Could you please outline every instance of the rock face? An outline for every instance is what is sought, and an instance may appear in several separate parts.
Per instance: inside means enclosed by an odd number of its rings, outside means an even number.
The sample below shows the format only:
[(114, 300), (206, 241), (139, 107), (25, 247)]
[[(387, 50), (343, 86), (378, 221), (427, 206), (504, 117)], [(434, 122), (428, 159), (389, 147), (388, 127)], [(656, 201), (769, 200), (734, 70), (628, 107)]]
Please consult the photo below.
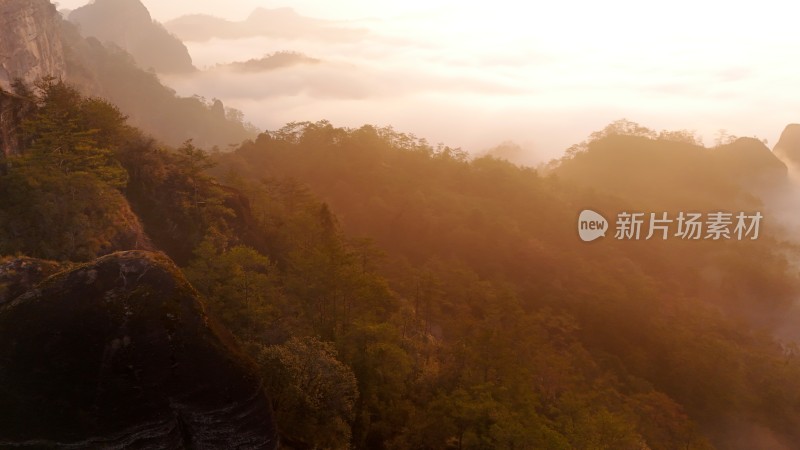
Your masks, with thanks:
[(277, 435), (269, 401), (263, 392), (261, 380), (227, 333), (206, 316), (197, 294), (165, 255), (137, 251), (113, 254), (52, 276), (0, 308), (0, 448), (191, 449), (277, 449)]
[(145, 6), (138, 0), (96, 0), (69, 13), (69, 20), (78, 26), (83, 36), (96, 38), (102, 42), (114, 44), (130, 53), (141, 68), (154, 70), (160, 73), (182, 73), (195, 71), (188, 49), (179, 39), (173, 36), (162, 26), (153, 20)]
[(59, 17), (54, 6), (47, 0), (2, 0), (0, 4), (0, 87), (7, 88), (12, 80), (18, 77), (30, 83), (43, 76), (65, 77), (66, 71), (63, 46), (59, 34)]
[(44, 279), (62, 270), (66, 267), (60, 263), (30, 258), (15, 258), (2, 261), (0, 261), (0, 305), (6, 303), (27, 291)]
[[(130, 118), (130, 124), (140, 128), (160, 141), (177, 147), (192, 138), (197, 146), (208, 148), (216, 145), (221, 147), (255, 137), (254, 132), (237, 120), (229, 120), (214, 113), (199, 100), (176, 97), (173, 90), (161, 84), (157, 76), (146, 69), (152, 68), (161, 73), (194, 71), (190, 56), (184, 44), (154, 21), (139, 0), (96, 0), (83, 8), (70, 12), (70, 18), (79, 22), (85, 34), (99, 38), (81, 36), (77, 24), (64, 20), (49, 0), (0, 0), (0, 89), (9, 93), (11, 81), (18, 76), (29, 85), (45, 75), (63, 79), (86, 95), (108, 99)], [(7, 124), (10, 116), (7, 102), (0, 98), (0, 153), (15, 153), (17, 139)], [(3, 168), (2, 154), (0, 154), (0, 172)]]
[(784, 162), (795, 167), (800, 167), (800, 124), (789, 124), (784, 130), (781, 135), (779, 140), (773, 149), (774, 154)]

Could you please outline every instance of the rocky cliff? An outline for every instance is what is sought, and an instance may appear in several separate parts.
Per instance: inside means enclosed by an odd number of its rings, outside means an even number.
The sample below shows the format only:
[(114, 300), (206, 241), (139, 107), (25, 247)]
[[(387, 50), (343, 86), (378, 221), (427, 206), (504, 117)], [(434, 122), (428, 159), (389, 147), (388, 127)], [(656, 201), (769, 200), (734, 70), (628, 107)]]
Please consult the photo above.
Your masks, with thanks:
[(0, 288), (10, 286), (30, 289), (0, 306), (0, 448), (211, 449), (276, 449), (277, 437), (270, 404), (262, 390), (261, 380), (233, 342), (231, 337), (206, 315), (197, 294), (167, 257), (149, 252), (127, 252), (114, 254), (54, 275), (37, 284), (37, 280), (55, 269), (51, 264), (27, 260), (6, 262), (0, 270), (15, 272), (0, 278)]
[(25, 257), (17, 257), (0, 260), (0, 305), (10, 301), (27, 291), (46, 278), (68, 267), (68, 263), (61, 263)]
[(54, 6), (47, 0), (2, 0), (0, 4), (0, 87), (7, 88), (12, 80), (18, 77), (28, 82), (47, 75), (63, 77), (67, 74), (63, 47), (60, 36), (59, 16)]

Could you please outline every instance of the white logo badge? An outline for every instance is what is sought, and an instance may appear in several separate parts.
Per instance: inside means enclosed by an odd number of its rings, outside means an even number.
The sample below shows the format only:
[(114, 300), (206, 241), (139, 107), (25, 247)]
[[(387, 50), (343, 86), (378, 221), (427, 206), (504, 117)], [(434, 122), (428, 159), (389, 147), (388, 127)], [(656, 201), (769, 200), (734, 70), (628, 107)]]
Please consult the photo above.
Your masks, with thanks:
[(603, 216), (596, 212), (591, 210), (584, 210), (579, 214), (578, 225), (578, 230), (581, 240), (585, 242), (590, 242), (602, 237), (604, 237), (608, 229), (608, 221)]

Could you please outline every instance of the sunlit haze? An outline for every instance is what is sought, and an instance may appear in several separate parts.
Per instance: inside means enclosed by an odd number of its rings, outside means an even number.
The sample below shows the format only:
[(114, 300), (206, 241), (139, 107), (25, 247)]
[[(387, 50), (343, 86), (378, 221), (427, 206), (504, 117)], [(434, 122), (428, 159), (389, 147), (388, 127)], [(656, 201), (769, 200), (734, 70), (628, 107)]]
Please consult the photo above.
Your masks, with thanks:
[[(278, 51), (297, 51), (323, 62), (313, 66), (300, 65), (261, 73), (233, 74), (220, 70), (187, 77), (163, 77), (179, 94), (221, 98), (227, 106), (238, 108), (259, 128), (275, 129), (290, 121), (327, 119), (339, 126), (393, 125), (396, 129), (478, 153), (505, 141), (514, 141), (527, 151), (522, 160), (533, 163), (555, 157), (567, 147), (622, 116), (655, 129), (689, 129), (698, 131), (709, 145), (720, 128), (738, 136), (756, 136), (774, 143), (784, 125), (798, 120), (800, 94), (794, 87), (800, 68), (793, 60), (800, 46), (795, 31), (795, 13), (783, 2), (771, 1), (745, 7), (730, 3), (681, 1), (656, 4), (630, 1), (521, 3), (508, 0), (479, 3), (432, 1), (382, 2), (355, 0), (337, 2), (232, 0), (227, 2), (190, 0), (163, 2), (144, 0), (156, 20), (166, 22), (184, 14), (204, 13), (240, 22), (255, 8), (291, 7), (301, 16), (336, 21), (328, 26), (365, 31), (357, 37), (337, 40), (308, 36), (253, 36), (236, 40), (215, 38), (204, 42), (186, 41), (196, 66), (202, 70), (218, 64), (257, 58)], [(85, 1), (60, 1), (60, 8), (75, 8)]]
[(0, 448), (446, 449), (800, 450), (800, 45), (797, 8), (786, 2), (633, 1), (277, 0), (60, 0), (0, 0)]

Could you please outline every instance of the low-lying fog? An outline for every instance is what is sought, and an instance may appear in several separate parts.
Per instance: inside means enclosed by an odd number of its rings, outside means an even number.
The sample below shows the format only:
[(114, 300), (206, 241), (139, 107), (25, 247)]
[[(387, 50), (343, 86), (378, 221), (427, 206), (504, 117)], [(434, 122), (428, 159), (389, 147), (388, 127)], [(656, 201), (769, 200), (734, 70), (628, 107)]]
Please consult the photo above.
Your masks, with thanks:
[[(516, 160), (531, 163), (549, 159), (614, 120), (624, 117), (655, 129), (696, 129), (710, 145), (721, 128), (737, 136), (756, 136), (774, 145), (783, 126), (796, 120), (800, 91), (794, 88), (800, 68), (793, 60), (798, 48), (792, 15), (777, 0), (760, 4), (757, 9), (716, 2), (695, 3), (684, 0), (659, 7), (626, 0), (599, 3), (570, 1), (553, 4), (522, 4), (508, 0), (482, 4), (438, 0), (405, 2), (401, 5), (349, 0), (332, 4), (307, 0), (292, 2), (296, 12), (275, 9), (287, 4), (253, 0), (232, 0), (224, 3), (205, 1), (150, 2), (144, 1), (155, 18), (184, 40), (200, 72), (191, 76), (163, 76), (164, 81), (182, 94), (222, 99), (226, 105), (242, 110), (248, 120), (260, 128), (275, 129), (288, 122), (326, 119), (340, 126), (391, 125), (396, 129), (477, 153), (506, 141), (514, 141), (525, 151)], [(258, 71), (206, 70), (221, 64), (258, 58), (280, 51), (298, 52), (320, 61)], [(200, 12), (227, 19), (229, 23), (210, 26), (170, 20), (180, 15)], [(248, 13), (256, 7), (266, 8), (247, 21)], [(67, 0), (63, 7), (86, 0)]]
[[(328, 119), (337, 125), (358, 126), (364, 123), (387, 125), (476, 153), (510, 139), (527, 151), (519, 159), (530, 163), (557, 156), (562, 150), (615, 119), (626, 117), (657, 129), (696, 129), (710, 145), (720, 127), (736, 135), (757, 136), (774, 143), (784, 124), (792, 122), (800, 92), (789, 87), (800, 73), (800, 67), (790, 61), (796, 45), (779, 42), (781, 17), (772, 17), (772, 33), (764, 35), (759, 16), (749, 18), (749, 23), (724, 23), (729, 14), (721, 7), (717, 25), (695, 17), (698, 11), (666, 12), (658, 20), (636, 15), (636, 23), (625, 10), (600, 11), (600, 4), (578, 16), (565, 7), (548, 11), (438, 9), (427, 13), (396, 18), (317, 24), (332, 33), (314, 33), (312, 24), (303, 37), (289, 31), (231, 39), (213, 38), (186, 42), (197, 66), (202, 69), (282, 51), (300, 52), (321, 62), (248, 73), (219, 69), (187, 77), (166, 77), (165, 81), (183, 95), (197, 94), (221, 99), (244, 112), (247, 118), (260, 128), (274, 129), (289, 121)], [(739, 25), (752, 32), (737, 34)]]

